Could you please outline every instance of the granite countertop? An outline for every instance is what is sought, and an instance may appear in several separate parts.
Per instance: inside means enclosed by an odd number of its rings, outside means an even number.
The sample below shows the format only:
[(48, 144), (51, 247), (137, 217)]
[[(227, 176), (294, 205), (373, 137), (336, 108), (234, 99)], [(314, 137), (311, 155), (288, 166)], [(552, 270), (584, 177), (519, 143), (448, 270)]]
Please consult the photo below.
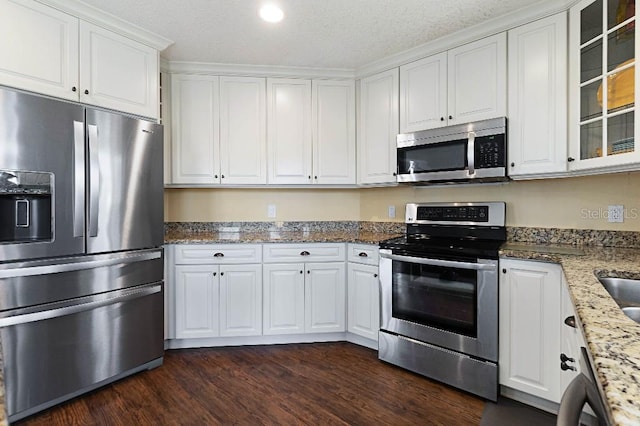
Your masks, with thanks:
[(603, 395), (607, 403), (610, 417), (615, 425), (637, 425), (640, 421), (640, 325), (624, 315), (614, 300), (599, 282), (597, 277), (615, 277), (640, 279), (640, 249), (607, 247), (581, 247), (516, 243), (503, 246), (501, 256), (558, 263), (562, 265), (576, 312), (590, 353), (593, 366)]
[(377, 244), (381, 241), (402, 235), (397, 233), (377, 232), (366, 232), (355, 230), (308, 231), (290, 231), (242, 231), (238, 232), (206, 231), (199, 232), (185, 231), (171, 231), (165, 234), (165, 244), (207, 244), (230, 243), (346, 243)]

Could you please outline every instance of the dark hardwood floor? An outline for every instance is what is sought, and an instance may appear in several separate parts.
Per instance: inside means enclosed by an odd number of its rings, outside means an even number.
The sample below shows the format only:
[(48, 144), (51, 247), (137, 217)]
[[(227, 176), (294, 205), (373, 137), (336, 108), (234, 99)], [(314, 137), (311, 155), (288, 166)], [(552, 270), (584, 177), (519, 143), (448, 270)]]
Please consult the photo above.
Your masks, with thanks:
[(479, 425), (485, 401), (481, 399), (379, 361), (376, 352), (353, 344), (340, 342), (307, 344), (176, 350), (166, 351), (164, 366), (135, 375), (21, 421), (17, 425), (193, 425), (235, 424), (250, 425), (268, 424), (355, 425)]

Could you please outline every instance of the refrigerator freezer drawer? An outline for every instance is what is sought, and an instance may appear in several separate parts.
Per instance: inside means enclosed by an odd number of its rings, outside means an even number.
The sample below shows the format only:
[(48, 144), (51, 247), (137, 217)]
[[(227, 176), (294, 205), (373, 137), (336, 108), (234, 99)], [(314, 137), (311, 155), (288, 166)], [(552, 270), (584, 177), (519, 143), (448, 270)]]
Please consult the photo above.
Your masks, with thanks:
[(115, 291), (95, 298), (83, 298), (79, 304), (69, 304), (60, 308), (28, 313), (0, 319), (0, 333), (3, 349), (6, 396), (6, 405), (10, 421), (14, 421), (134, 372), (160, 364), (163, 356), (163, 286), (160, 282), (128, 289)]
[(163, 277), (163, 253), (161, 249), (88, 256), (83, 256), (0, 264), (0, 317), (5, 311), (65, 300), (162, 281)]

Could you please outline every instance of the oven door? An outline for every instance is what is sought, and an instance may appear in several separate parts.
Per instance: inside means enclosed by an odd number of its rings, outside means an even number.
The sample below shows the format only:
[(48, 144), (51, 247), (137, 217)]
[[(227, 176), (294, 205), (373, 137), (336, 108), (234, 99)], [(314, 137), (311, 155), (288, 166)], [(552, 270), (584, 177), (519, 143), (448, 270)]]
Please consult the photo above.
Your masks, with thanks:
[(487, 360), (497, 361), (498, 351), (498, 261), (494, 259), (461, 260), (447, 260), (418, 257), (414, 255), (393, 254), (391, 250), (382, 249), (380, 253), (381, 307), (381, 330), (393, 333)]

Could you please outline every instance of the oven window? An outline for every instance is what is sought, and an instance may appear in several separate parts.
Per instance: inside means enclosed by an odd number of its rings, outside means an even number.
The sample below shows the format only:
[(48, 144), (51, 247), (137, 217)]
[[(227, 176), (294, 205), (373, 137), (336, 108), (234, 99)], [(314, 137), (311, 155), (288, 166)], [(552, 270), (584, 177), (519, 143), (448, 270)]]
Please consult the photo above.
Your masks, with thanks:
[(465, 170), (467, 167), (467, 139), (456, 141), (422, 145), (411, 147), (397, 149), (399, 174), (423, 173), (441, 171)]
[(392, 317), (473, 337), (477, 337), (477, 271), (394, 261), (393, 266), (392, 301)]

